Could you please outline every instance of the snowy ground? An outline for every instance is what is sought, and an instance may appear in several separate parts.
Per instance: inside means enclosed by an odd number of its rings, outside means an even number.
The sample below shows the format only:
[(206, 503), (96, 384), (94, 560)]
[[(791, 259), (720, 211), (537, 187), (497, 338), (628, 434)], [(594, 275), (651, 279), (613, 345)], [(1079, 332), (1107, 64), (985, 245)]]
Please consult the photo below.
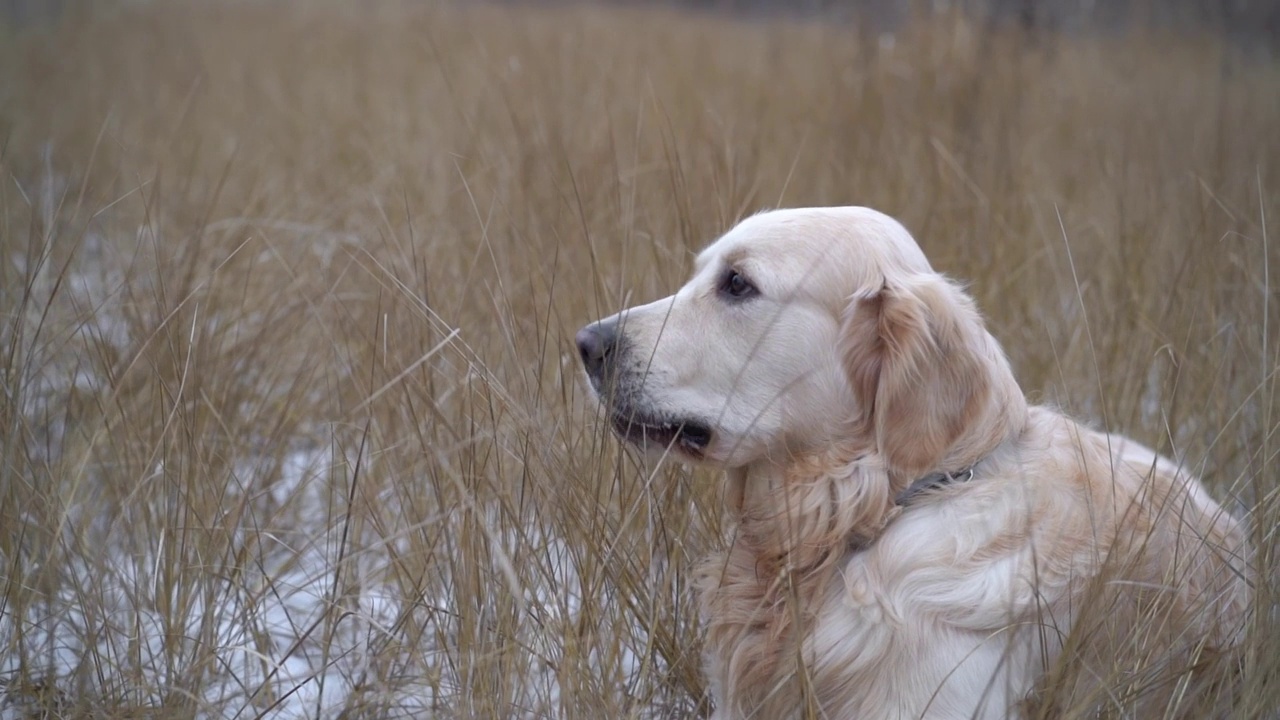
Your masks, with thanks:
[[(49, 706), (50, 692), (70, 704), (91, 694), (127, 695), (140, 709), (173, 703), (173, 693), (195, 687), (198, 697), (187, 699), (203, 718), (334, 718), (356, 706), (377, 708), (379, 718), (455, 714), (463, 687), (450, 645), (456, 617), (450, 596), (414, 597), (388, 579), (394, 554), (406, 552), (407, 537), (394, 533), (349, 539), (341, 477), (349, 477), (359, 448), (341, 446), (320, 423), (304, 423), (311, 434), (291, 439), (284, 455), (237, 458), (231, 485), (253, 494), (250, 511), (261, 515), (240, 523), (238, 546), (254, 548), (253, 577), (183, 576), (198, 580), (189, 586), (164, 581), (165, 557), (181, 539), (138, 535), (141, 518), (104, 516), (93, 503), (95, 479), (91, 468), (83, 477), (84, 495), (68, 509), (58, 581), (22, 609), (0, 608), (0, 720), (28, 717)], [(90, 231), (82, 240), (77, 260), (57, 289), (60, 304), (92, 310), (66, 343), (28, 346), (23, 414), (47, 461), (55, 460), (63, 445), (62, 412), (71, 392), (106, 394), (106, 383), (76, 349), (103, 342), (123, 352), (136, 340), (118, 308), (127, 282), (136, 290), (154, 277), (125, 274), (104, 239)], [(535, 621), (518, 641), (529, 651), (517, 694), (528, 717), (555, 716), (561, 691), (552, 660), (562, 652), (560, 632), (583, 608), (582, 589), (569, 546), (545, 527), (499, 530), (496, 545), (500, 577), (492, 592), (518, 594), (524, 612)], [(30, 278), (38, 311), (56, 290), (55, 267), (19, 253), (4, 259)], [(621, 693), (645, 670), (640, 655), (624, 643), (618, 656), (606, 661)], [(522, 545), (535, 547), (546, 567), (535, 573), (519, 573), (502, 554)], [(66, 184), (48, 174), (41, 188), (33, 189), (50, 224)], [(457, 519), (447, 514), (417, 520), (437, 533), (453, 533)], [(171, 482), (163, 460), (141, 484)], [(216, 316), (205, 319), (207, 332), (231, 331)], [(209, 647), (216, 662), (193, 663), (191, 658), (208, 656)], [(642, 638), (645, 632), (632, 622), (630, 637)], [(445, 578), (431, 587), (448, 588), (452, 580)], [(363, 458), (376, 456), (374, 448), (363, 448)], [(412, 625), (423, 631), (407, 642)], [(91, 528), (77, 537), (70, 527)], [(215, 571), (235, 565), (212, 562)], [(4, 567), (16, 562), (0, 553)]]

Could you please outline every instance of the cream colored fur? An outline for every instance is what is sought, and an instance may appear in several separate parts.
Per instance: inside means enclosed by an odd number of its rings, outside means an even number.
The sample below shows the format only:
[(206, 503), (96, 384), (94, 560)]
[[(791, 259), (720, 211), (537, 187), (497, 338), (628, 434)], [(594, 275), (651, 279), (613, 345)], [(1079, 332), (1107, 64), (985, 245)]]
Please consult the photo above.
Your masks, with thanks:
[[(805, 715), (834, 718), (1006, 718), (1035, 709), (1049, 668), (1060, 689), (1054, 702), (1109, 703), (1142, 713), (1165, 707), (1166, 697), (1154, 691), (1133, 699), (1100, 694), (1117, 667), (1137, 678), (1162, 673), (1174, 678), (1207, 654), (1230, 651), (1243, 628), (1247, 594), (1243, 530), (1183, 468), (1130, 440), (1092, 430), (1047, 407), (1029, 407), (998, 342), (988, 333), (973, 302), (959, 287), (934, 271), (905, 228), (866, 208), (776, 210), (746, 219), (699, 255), (693, 278), (673, 296), (600, 321), (618, 328), (618, 345), (608, 357), (609, 387), (596, 378), (610, 412), (705, 424), (713, 432), (706, 448), (650, 447), (725, 469), (729, 510), (737, 524), (727, 550), (706, 560), (697, 571), (709, 681), (718, 718), (781, 718)], [(903, 507), (894, 501), (917, 477), (971, 467), (974, 477), (914, 497)], [(724, 292), (729, 272), (740, 272), (755, 292), (736, 299)]]

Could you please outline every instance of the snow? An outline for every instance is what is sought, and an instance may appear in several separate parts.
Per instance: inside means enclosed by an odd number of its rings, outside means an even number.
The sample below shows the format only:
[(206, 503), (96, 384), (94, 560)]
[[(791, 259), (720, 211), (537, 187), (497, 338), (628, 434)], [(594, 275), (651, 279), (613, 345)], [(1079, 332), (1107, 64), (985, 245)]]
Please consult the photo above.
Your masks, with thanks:
[[(562, 702), (557, 666), (565, 652), (563, 634), (598, 597), (586, 598), (584, 592), (611, 592), (578, 576), (579, 550), (555, 534), (552, 524), (513, 527), (497, 509), (478, 505), (421, 518), (396, 517), (397, 527), (377, 529), (348, 521), (348, 485), (357, 455), (322, 418), (303, 418), (285, 439), (243, 438), (243, 446), (262, 450), (232, 460), (225, 483), (227, 508), (244, 501), (249, 518), (235, 522), (230, 547), (248, 554), (245, 561), (214, 557), (184, 566), (191, 552), (180, 536), (148, 534), (161, 527), (181, 528), (182, 500), (183, 469), (158, 458), (137, 482), (139, 495), (173, 487), (152, 503), (119, 501), (125, 515), (113, 518), (102, 511), (102, 479), (91, 464), (83, 468), (74, 493), (58, 497), (67, 504), (49, 583), (22, 591), (24, 605), (0, 604), (0, 720), (28, 717), (55, 695), (112, 708), (125, 701), (144, 707), (158, 706), (190, 692), (200, 718), (335, 718), (369, 703), (380, 717), (420, 717), (472, 703), (456, 662), (460, 613), (495, 614), (503, 604), (491, 598), (479, 608), (456, 609), (448, 563), (466, 559), (431, 557), (437, 576), (420, 591), (397, 584), (393, 559), (412, 551), (411, 533), (454, 534), (468, 513), (484, 518), (492, 567), (482, 569), (496, 598), (516, 598), (522, 605), (517, 639), (485, 637), (483, 641), (516, 642), (522, 655), (503, 667), (517, 670), (511, 717), (554, 717)], [(109, 398), (111, 387), (83, 355), (86, 347), (127, 358), (138, 341), (120, 307), (127, 296), (145, 294), (149, 275), (90, 227), (56, 301), (75, 316), (24, 347), (22, 407), (36, 462), (54, 462), (63, 450), (63, 409), (74, 392)], [(654, 665), (628, 645), (630, 637), (642, 644), (645, 632), (634, 622), (617, 627), (616, 654), (585, 649), (609, 692), (627, 693)], [(33, 272), (32, 296), (37, 310), (54, 301), (53, 266), (18, 253), (6, 259), (17, 269)], [(269, 312), (226, 319), (201, 309), (192, 332), (212, 337), (236, 332), (235, 323), (269, 322)], [(23, 577), (33, 576), (41, 560), (19, 547), (17, 559), (0, 549), (0, 574), (15, 566)], [(394, 482), (400, 469), (378, 468), (379, 447), (365, 447), (360, 472)], [(394, 489), (387, 487), (362, 501), (397, 508)], [(62, 192), (64, 181), (45, 178), (40, 192), (47, 198)], [(538, 568), (518, 567), (513, 556), (535, 552)], [(456, 369), (486, 383), (485, 369), (467, 364)], [(144, 522), (143, 512), (170, 513), (170, 522)], [(518, 463), (525, 460), (494, 438), (485, 438)], [(289, 231), (310, 232), (311, 225), (275, 221)], [(28, 513), (32, 528), (48, 522), (48, 513)]]

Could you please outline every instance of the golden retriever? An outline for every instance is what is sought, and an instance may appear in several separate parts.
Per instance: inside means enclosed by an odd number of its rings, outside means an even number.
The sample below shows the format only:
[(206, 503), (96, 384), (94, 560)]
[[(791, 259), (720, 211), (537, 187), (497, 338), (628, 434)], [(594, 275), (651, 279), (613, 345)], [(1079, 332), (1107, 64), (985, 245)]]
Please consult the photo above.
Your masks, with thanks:
[(618, 435), (641, 447), (726, 470), (728, 509), (738, 527), (728, 549), (703, 563), (697, 579), (706, 632), (706, 667), (717, 718), (1001, 718), (1087, 708), (1139, 717), (1167, 714), (1208, 658), (1241, 642), (1249, 592), (1243, 528), (1180, 466), (1133, 441), (1088, 429), (1051, 408), (1029, 406), (1000, 346), (961, 287), (934, 271), (909, 233), (896, 221), (872, 209), (852, 207), (775, 210), (745, 219), (698, 255), (693, 276), (675, 295), (587, 325), (575, 338), (588, 377)]

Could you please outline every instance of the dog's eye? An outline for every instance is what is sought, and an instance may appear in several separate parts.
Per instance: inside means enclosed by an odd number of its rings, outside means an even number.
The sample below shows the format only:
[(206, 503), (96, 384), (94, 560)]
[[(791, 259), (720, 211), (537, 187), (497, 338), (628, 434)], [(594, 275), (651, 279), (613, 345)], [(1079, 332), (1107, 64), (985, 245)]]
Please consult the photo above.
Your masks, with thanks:
[(757, 293), (757, 289), (747, 280), (745, 276), (735, 270), (729, 270), (726, 274), (722, 282), (721, 291), (731, 297), (737, 299), (741, 299), (749, 297)]

